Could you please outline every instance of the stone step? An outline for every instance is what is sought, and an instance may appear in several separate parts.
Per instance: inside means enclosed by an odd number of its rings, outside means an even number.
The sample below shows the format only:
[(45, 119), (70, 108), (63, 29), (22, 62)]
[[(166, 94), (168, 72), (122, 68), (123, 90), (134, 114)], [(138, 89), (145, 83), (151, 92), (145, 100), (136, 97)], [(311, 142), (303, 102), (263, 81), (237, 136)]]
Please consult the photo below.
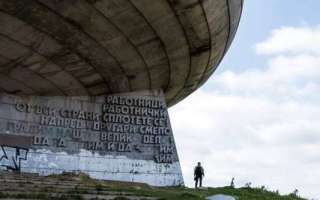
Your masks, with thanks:
[(2, 200), (40, 200), (38, 199), (22, 199), (18, 198), (20, 199), (10, 198), (0, 198)]
[(43, 181), (28, 181), (6, 180), (1, 180), (0, 178), (1, 182), (1, 183), (9, 185), (33, 185), (50, 186), (55, 186), (57, 185), (70, 188), (74, 187), (85, 186), (84, 184), (78, 183), (71, 183), (73, 182), (67, 183), (61, 182)]
[[(157, 199), (145, 196), (138, 196), (133, 193), (116, 191), (116, 189), (112, 190), (112, 187), (121, 188), (121, 186), (130, 188), (135, 187), (148, 187), (144, 184), (134, 184), (122, 182), (110, 181), (101, 181), (90, 179), (86, 182), (80, 179), (80, 176), (76, 175), (61, 175), (45, 177), (34, 174), (29, 174), (23, 173), (23, 174), (0, 171), (0, 193), (9, 195), (9, 197), (17, 197), (15, 198), (0, 198), (1, 200), (5, 199), (9, 200), (22, 199), (34, 200), (43, 197), (57, 198), (64, 197), (71, 199), (76, 199), (80, 197), (85, 200), (99, 199), (112, 200), (118, 197), (123, 197), (123, 199), (134, 200), (155, 200)], [(110, 188), (106, 187), (110, 184)], [(103, 187), (100, 186), (101, 183)]]
[[(8, 192), (4, 193), (12, 196), (16, 196), (17, 198), (12, 198), (11, 199), (22, 199), (18, 197), (26, 198), (24, 199), (30, 199), (30, 197), (39, 197), (39, 199), (43, 199), (40, 197), (44, 197), (44, 196), (52, 198), (56, 198), (63, 197), (61, 196), (77, 199), (75, 198), (80, 197), (85, 200), (91, 200), (93, 199), (98, 200), (96, 199), (112, 200), (116, 198), (116, 197), (120, 197), (132, 200), (156, 200), (156, 198), (150, 197), (140, 196), (125, 194), (79, 194), (61, 193), (53, 192), (47, 193), (25, 192), (21, 193), (13, 192)], [(6, 199), (10, 199), (11, 198), (4, 198)], [(0, 199), (3, 200), (1, 197)]]
[(5, 174), (0, 176), (0, 179), (5, 179), (22, 180), (49, 180), (47, 179), (52, 180), (60, 181), (62, 180), (67, 182), (68, 181), (75, 181), (74, 179), (76, 178), (62, 178), (58, 179), (60, 178), (48, 177), (42, 177), (40, 176), (36, 177), (30, 176), (24, 177), (26, 176), (21, 176), (17, 175), (19, 176), (5, 175)]
[(40, 176), (39, 174), (31, 173), (19, 173), (3, 171), (0, 170), (0, 179), (4, 178), (19, 179), (32, 179), (36, 180), (53, 179), (62, 179), (66, 181), (72, 181), (77, 177), (69, 175), (63, 176), (53, 176), (55, 175), (49, 176)]
[(26, 188), (22, 187), (24, 188), (4, 188), (0, 189), (0, 192), (5, 193), (13, 194), (24, 193), (27, 191), (30, 193), (45, 193), (43, 192), (50, 193), (64, 193), (68, 194), (73, 193), (83, 194), (98, 195), (127, 195), (131, 196), (135, 194), (128, 192), (109, 191), (104, 190), (100, 191), (94, 190), (64, 190), (53, 188), (50, 190), (51, 189), (44, 190), (44, 188)]

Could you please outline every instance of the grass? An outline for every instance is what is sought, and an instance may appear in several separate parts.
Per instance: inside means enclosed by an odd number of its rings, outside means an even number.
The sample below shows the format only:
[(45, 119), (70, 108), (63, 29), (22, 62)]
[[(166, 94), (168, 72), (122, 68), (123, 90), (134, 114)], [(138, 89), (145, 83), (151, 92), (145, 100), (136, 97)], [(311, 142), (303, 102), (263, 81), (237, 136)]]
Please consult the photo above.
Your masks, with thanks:
[(189, 188), (181, 187), (170, 187), (164, 188), (152, 187), (145, 184), (130, 183), (107, 181), (102, 181), (94, 180), (84, 176), (81, 179), (84, 184), (88, 184), (97, 188), (97, 191), (106, 191), (106, 190), (122, 192), (127, 193), (131, 193), (138, 196), (152, 197), (156, 197), (160, 200), (205, 200), (206, 197), (217, 194), (222, 194), (229, 195), (234, 197), (238, 200), (307, 200), (294, 195), (279, 195), (277, 192), (269, 191), (264, 188), (250, 188), (246, 187), (242, 188), (222, 187), (218, 188), (207, 188), (203, 190), (197, 190)]
[[(6, 198), (19, 199), (40, 199), (51, 200), (55, 199), (60, 200), (80, 200), (84, 199), (82, 195), (85, 194), (105, 194), (110, 193), (117, 194), (115, 200), (129, 200), (131, 196), (138, 196), (147, 199), (147, 197), (153, 197), (159, 200), (205, 200), (206, 197), (217, 194), (223, 194), (232, 196), (239, 200), (306, 200), (293, 194), (287, 195), (280, 195), (276, 192), (266, 190), (265, 187), (257, 188), (251, 188), (247, 187), (239, 188), (226, 187), (214, 188), (207, 188), (199, 190), (183, 187), (153, 187), (146, 184), (111, 181), (103, 181), (92, 179), (88, 176), (84, 174), (66, 174), (62, 175), (53, 175), (43, 179), (54, 182), (58, 180), (62, 185), (64, 181), (74, 182), (75, 187), (71, 188), (60, 194), (55, 187), (43, 187), (39, 191), (40, 185), (33, 184), (34, 188), (39, 189), (35, 192), (30, 191), (27, 193), (12, 193), (0, 192), (0, 199)], [(23, 185), (19, 186), (23, 188)]]
[[(143, 188), (135, 189), (130, 186), (128, 188), (124, 188), (122, 187), (117, 189), (123, 192), (128, 196), (128, 191), (133, 195), (148, 197), (155, 197), (160, 200), (205, 200), (206, 197), (217, 194), (221, 194), (230, 195), (234, 197), (238, 200), (306, 200), (294, 195), (286, 195), (282, 196), (274, 192), (258, 189), (260, 188), (240, 188), (236, 189), (228, 187), (214, 188), (209, 188), (206, 190), (197, 190), (186, 188)], [(31, 199), (45, 199), (72, 200), (70, 199), (78, 200), (82, 200), (82, 195), (75, 190), (69, 194), (64, 194), (58, 197), (54, 197), (50, 196), (50, 192), (41, 193), (35, 194), (10, 194), (0, 193), (0, 198)], [(121, 196), (115, 198), (115, 200), (128, 200), (128, 198)], [(99, 191), (104, 191), (104, 186), (100, 186)], [(106, 190), (110, 190), (109, 186)]]

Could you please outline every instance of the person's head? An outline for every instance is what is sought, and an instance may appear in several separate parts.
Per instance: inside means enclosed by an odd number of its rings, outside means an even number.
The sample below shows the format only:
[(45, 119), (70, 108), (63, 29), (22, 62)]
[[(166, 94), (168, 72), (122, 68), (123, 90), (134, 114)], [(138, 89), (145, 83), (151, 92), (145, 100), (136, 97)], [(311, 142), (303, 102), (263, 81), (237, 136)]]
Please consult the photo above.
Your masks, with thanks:
[(201, 162), (198, 162), (197, 165), (200, 166), (201, 166)]

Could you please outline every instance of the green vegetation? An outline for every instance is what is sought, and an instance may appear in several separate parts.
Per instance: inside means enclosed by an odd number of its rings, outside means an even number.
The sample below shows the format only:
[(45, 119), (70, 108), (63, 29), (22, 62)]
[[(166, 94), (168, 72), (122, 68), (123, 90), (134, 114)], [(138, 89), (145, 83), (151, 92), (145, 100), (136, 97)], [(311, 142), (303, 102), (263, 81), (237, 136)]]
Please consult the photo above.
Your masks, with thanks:
[[(174, 187), (162, 188), (152, 187), (144, 184), (130, 183), (107, 181), (100, 181), (91, 179), (85, 175), (80, 175), (80, 180), (84, 183), (96, 187), (97, 191), (105, 191), (105, 190), (122, 192), (125, 193), (130, 193), (139, 196), (151, 197), (155, 197), (161, 200), (204, 200), (208, 196), (218, 194), (222, 194), (229, 195), (234, 197), (238, 200), (307, 200), (302, 198), (301, 198), (294, 194), (280, 196), (278, 192), (274, 192), (266, 190), (264, 186), (260, 188), (254, 188), (246, 187), (237, 189), (232, 187), (209, 188), (198, 190), (182, 187)], [(118, 200), (123, 199), (127, 199), (123, 197), (119, 197)]]
[[(9, 191), (1, 190), (0, 195), (0, 199), (4, 199), (8, 198), (15, 199), (40, 199), (51, 200), (55, 199), (60, 200), (93, 200), (104, 199), (111, 196), (115, 200), (129, 200), (135, 197), (134, 199), (146, 200), (151, 198), (155, 200), (205, 200), (206, 197), (217, 194), (223, 194), (232, 196), (239, 200), (307, 200), (297, 196), (297, 191), (289, 195), (280, 195), (276, 192), (269, 191), (263, 186), (260, 188), (252, 188), (249, 186), (241, 188), (226, 187), (216, 188), (206, 188), (198, 190), (182, 187), (172, 187), (164, 188), (152, 187), (145, 184), (110, 181), (101, 181), (92, 179), (84, 174), (66, 174), (62, 175), (57, 175), (46, 177), (37, 177), (38, 182), (27, 181), (23, 183), (20, 180), (18, 183), (19, 187), (9, 187), (13, 189)], [(15, 184), (12, 182), (8, 182), (5, 184)], [(64, 189), (63, 185), (69, 186)], [(41, 184), (42, 181), (47, 184)]]

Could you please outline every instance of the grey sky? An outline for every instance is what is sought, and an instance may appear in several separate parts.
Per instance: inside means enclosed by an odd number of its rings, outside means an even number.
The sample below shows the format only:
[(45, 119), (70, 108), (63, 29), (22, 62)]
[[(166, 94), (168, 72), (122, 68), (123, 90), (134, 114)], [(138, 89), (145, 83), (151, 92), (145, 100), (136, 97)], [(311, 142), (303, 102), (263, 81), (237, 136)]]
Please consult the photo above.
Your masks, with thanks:
[(182, 102), (170, 109), (171, 118), (182, 166), (187, 184), (192, 185), (192, 170), (197, 161), (201, 161), (206, 169), (205, 185), (220, 186), (229, 185), (231, 178), (236, 177), (236, 186), (242, 186), (247, 182), (252, 182), (254, 186), (264, 185), (273, 190), (279, 189), (281, 193), (288, 193), (297, 188), (302, 196), (310, 198), (320, 199), (320, 95), (320, 28), (319, 15), (320, 1), (314, 0), (271, 0), (267, 1), (259, 0), (246, 0), (243, 16), (239, 31), (231, 48), (224, 60), (216, 72), (202, 88)]

